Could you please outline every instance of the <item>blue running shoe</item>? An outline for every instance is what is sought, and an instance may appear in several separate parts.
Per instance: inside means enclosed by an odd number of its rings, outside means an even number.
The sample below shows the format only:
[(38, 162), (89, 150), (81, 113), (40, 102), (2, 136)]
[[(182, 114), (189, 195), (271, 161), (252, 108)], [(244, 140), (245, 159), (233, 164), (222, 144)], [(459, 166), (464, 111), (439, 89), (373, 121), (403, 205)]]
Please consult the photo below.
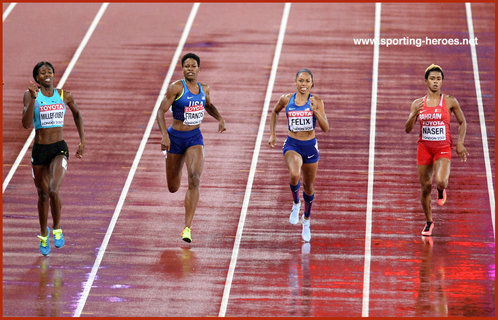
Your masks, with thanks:
[(47, 232), (47, 236), (44, 237), (40, 235), (36, 236), (40, 239), (40, 251), (42, 255), (46, 256), (49, 254), (50, 250), (50, 246), (49, 237), (50, 230), (47, 226), (48, 234)]
[(60, 248), (64, 246), (65, 242), (64, 237), (62, 231), (62, 229), (54, 229), (53, 232), (54, 240), (54, 244), (56, 248)]

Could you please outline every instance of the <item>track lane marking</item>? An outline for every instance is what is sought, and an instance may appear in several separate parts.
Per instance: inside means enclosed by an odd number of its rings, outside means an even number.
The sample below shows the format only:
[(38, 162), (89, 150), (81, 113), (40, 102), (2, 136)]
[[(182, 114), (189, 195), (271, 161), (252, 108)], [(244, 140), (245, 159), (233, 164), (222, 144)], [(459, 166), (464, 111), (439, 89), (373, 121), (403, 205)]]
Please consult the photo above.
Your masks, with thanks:
[[(88, 42), (109, 4), (110, 3), (103, 3), (100, 8), (93, 20), (92, 24), (90, 26), (67, 67), (57, 86), (57, 89), (61, 89), (65, 83), (81, 54)], [(8, 174), (3, 182), (3, 192), (4, 194), (7, 187), (16, 171), (25, 155), (35, 136), (35, 129), (33, 128), (24, 145), (11, 168)]]
[(160, 106), (162, 100), (165, 95), (180, 56), (198, 10), (200, 3), (194, 3), (182, 34), (163, 83), (152, 113), (136, 154), (131, 168), (112, 217), (104, 238), (98, 252), (98, 254), (88, 278), (85, 284), (76, 309), (73, 316), (78, 317), (81, 315), (94, 281), (107, 247), (109, 241), (119, 216), (139, 163), (149, 137), (156, 119), (156, 114)]
[(364, 271), (362, 305), (362, 317), (369, 317), (370, 274), (371, 252), (372, 213), (373, 197), (374, 168), (375, 150), (375, 137), (377, 100), (378, 78), (379, 51), (380, 35), (381, 9), (381, 3), (376, 3), (375, 6), (374, 39), (375, 37), (372, 72), (372, 89), (371, 104), (370, 127), (369, 154), (368, 176), (367, 199), (366, 220), (365, 243)]
[(6, 19), (12, 11), (13, 10), (17, 3), (10, 3), (9, 5), (3, 14), (3, 21), (4, 23)]
[[(490, 161), (486, 127), (480, 82), (478, 63), (476, 48), (475, 42), (471, 42), (470, 47), (473, 67), (473, 71), (475, 86), (478, 109), (480, 125), (482, 141), (484, 158), (486, 173), (489, 198), (493, 231), (493, 235), (495, 236), (495, 203), (493, 182)], [(467, 20), (469, 35), (469, 39), (475, 39), (471, 7), (471, 3), (465, 3)]]
[(267, 88), (263, 109), (261, 115), (258, 133), (255, 145), (245, 192), (240, 216), (230, 262), (219, 312), (219, 317), (225, 317), (227, 307), (234, 273), (238, 256), (241, 239), (246, 217), (258, 160), (268, 112), (277, 70), (284, 38), (289, 14), (291, 6), (291, 3), (285, 3), (282, 16), (279, 33), (276, 46), (270, 75)]

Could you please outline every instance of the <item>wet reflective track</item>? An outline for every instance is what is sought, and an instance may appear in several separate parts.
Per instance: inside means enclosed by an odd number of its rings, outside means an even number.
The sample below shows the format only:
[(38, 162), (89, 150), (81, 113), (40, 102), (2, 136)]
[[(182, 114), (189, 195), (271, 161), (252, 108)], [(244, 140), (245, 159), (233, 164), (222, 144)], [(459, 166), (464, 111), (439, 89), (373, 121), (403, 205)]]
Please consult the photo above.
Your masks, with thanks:
[[(376, 61), (373, 45), (355, 45), (353, 38), (374, 38), (376, 9), (380, 19), (380, 38), (463, 39), (469, 36), (465, 3), (384, 3), (381, 7), (371, 3), (293, 3), (288, 14), (277, 70), (272, 69), (285, 3), (202, 3), (194, 16), (192, 3), (111, 3), (106, 9), (63, 86), (73, 94), (84, 117), (87, 148), (83, 161), (74, 157), (79, 136), (69, 114), (63, 131), (71, 152), (69, 167), (61, 192), (63, 204), (62, 225), (67, 244), (42, 258), (38, 250), (37, 192), (31, 179), (30, 146), (18, 167), (14, 163), (31, 132), (21, 127), (22, 97), (35, 64), (41, 60), (51, 61), (60, 80), (100, 8), (101, 3), (17, 4), (3, 21), (3, 185), (12, 167), (17, 167), (3, 194), (2, 317), (24, 316), (145, 317), (216, 316), (319, 316), (350, 317), (373, 316), (419, 317), (466, 316), (495, 317), (495, 242), (488, 179), (495, 185), (495, 58), (494, 3), (471, 4), (481, 93), (477, 96), (471, 50), (469, 45), (380, 45)], [(201, 182), (201, 196), (193, 226), (193, 241), (190, 245), (181, 240), (186, 171), (178, 194), (167, 192), (159, 130), (155, 122), (134, 172), (133, 162), (189, 17), (194, 18), (181, 52), (196, 52), (201, 58), (200, 82), (210, 84), (212, 100), (227, 121), (227, 133), (217, 134), (217, 123), (210, 117), (204, 120), (205, 164)], [(312, 240), (307, 244), (301, 241), (300, 226), (287, 223), (291, 200), (281, 147), (286, 135), (285, 115), (281, 114), (277, 128), (277, 148), (268, 148), (269, 126), (267, 117), (255, 168), (251, 166), (270, 77), (276, 71), (269, 110), (282, 94), (294, 91), (295, 72), (304, 67), (312, 69), (316, 85), (312, 92), (324, 100), (331, 131), (324, 133), (317, 130), (320, 158), (312, 216)], [(466, 146), (471, 155), (466, 163), (460, 163), (454, 150), (447, 205), (433, 208), (436, 226), (433, 238), (419, 236), (424, 223), (416, 167), (416, 133), (404, 134), (404, 126), (412, 100), (425, 94), (423, 71), (430, 63), (441, 64), (445, 72), (444, 92), (454, 95), (460, 103), (468, 123)], [(478, 101), (482, 98), (485, 123), (479, 120)], [(177, 62), (172, 80), (183, 77)], [(373, 129), (371, 119), (373, 94), (376, 98)], [(456, 138), (458, 125), (452, 115), (452, 134)], [(251, 192), (246, 189), (249, 175), (254, 177)], [(487, 152), (484, 148), (481, 126), (486, 133)], [(238, 218), (247, 210), (242, 226)], [(487, 171), (485, 155), (491, 162)], [(9, 4), (3, 3), (4, 16)]]

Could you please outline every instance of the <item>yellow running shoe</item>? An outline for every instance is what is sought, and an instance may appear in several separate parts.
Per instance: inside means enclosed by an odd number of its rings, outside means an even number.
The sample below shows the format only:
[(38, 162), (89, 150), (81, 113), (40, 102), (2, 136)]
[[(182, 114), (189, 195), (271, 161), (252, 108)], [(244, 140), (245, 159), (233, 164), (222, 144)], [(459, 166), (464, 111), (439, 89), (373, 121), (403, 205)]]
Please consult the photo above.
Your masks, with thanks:
[(189, 243), (192, 242), (191, 235), (191, 229), (189, 227), (185, 227), (181, 234), (183, 240)]

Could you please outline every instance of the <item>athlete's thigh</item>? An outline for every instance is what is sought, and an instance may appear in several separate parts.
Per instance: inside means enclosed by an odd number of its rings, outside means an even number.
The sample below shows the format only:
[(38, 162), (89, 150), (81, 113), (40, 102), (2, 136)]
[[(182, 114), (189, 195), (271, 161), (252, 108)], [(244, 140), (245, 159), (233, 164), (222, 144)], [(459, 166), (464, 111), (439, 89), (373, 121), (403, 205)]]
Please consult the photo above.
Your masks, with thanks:
[(201, 174), (203, 170), (204, 160), (204, 147), (201, 145), (195, 145), (188, 148), (185, 153), (185, 161), (189, 175), (195, 173), (199, 175)]
[(182, 170), (185, 159), (185, 155), (183, 154), (168, 153), (167, 155), (166, 162), (166, 173), (168, 185), (172, 185), (172, 183), (179, 184), (181, 180)]
[(50, 190), (59, 190), (60, 186), (61, 185), (66, 173), (67, 169), (68, 162), (66, 157), (61, 155), (62, 156), (56, 156), (51, 162), (49, 172), (50, 170), (50, 175), (49, 186)]
[(444, 181), (449, 179), (451, 165), (451, 161), (449, 159), (445, 158), (439, 158), (439, 159), (435, 161), (434, 166), (435, 175), (436, 175), (437, 179), (436, 181), (441, 180), (439, 181)]
[(284, 158), (287, 166), (290, 172), (299, 173), (303, 164), (302, 156), (297, 152), (292, 150), (287, 150), (284, 156)]
[(311, 185), (314, 181), (316, 176), (318, 165), (318, 161), (314, 163), (305, 163), (302, 165), (302, 169), (303, 183), (307, 185)]
[(32, 168), (33, 177), (35, 185), (37, 189), (38, 190), (43, 192), (48, 193), (49, 177), (50, 177), (49, 166), (47, 165), (33, 165)]

